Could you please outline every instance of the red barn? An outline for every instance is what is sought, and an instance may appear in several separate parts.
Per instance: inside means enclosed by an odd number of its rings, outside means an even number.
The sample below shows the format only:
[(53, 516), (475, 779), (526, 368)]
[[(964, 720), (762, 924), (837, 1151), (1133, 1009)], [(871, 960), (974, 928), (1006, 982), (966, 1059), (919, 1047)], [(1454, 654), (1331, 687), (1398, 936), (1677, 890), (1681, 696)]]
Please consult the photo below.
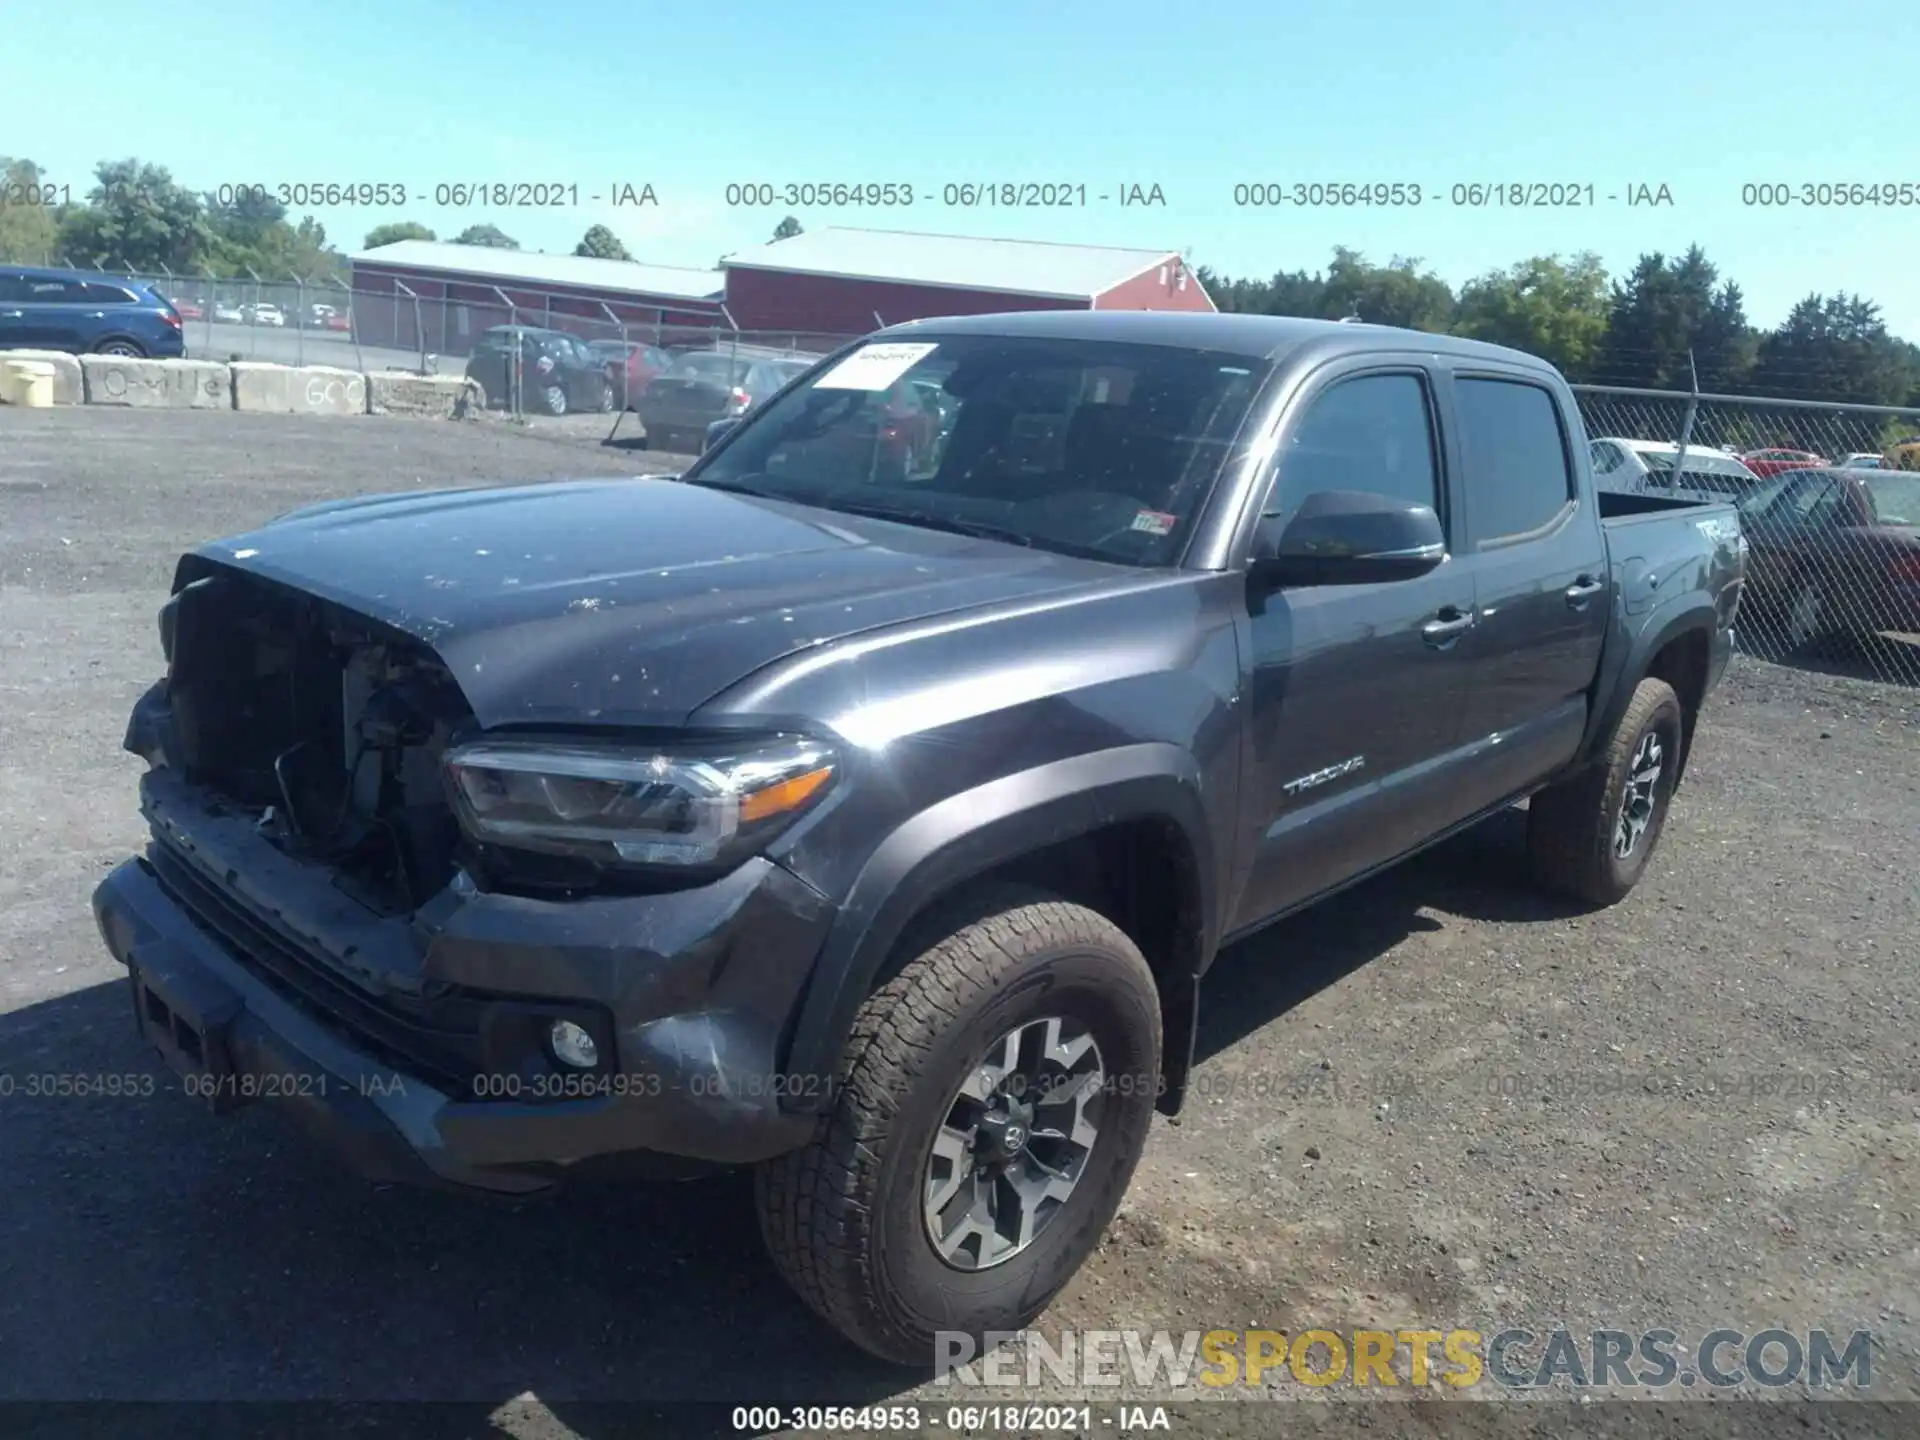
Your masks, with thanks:
[(823, 228), (724, 257), (728, 314), (744, 330), (788, 330), (850, 335), (912, 320), (942, 316), (1045, 309), (1106, 309), (1212, 311), (1216, 308), (1179, 252), (845, 228)]
[(405, 240), (352, 255), (353, 322), (360, 343), (454, 355), (470, 355), (475, 336), (493, 326), (514, 323), (567, 329), (586, 338), (616, 338), (627, 325), (630, 338), (651, 340), (673, 331), (727, 326), (722, 310), (724, 278), (721, 272), (569, 255), (553, 255), (441, 242)]

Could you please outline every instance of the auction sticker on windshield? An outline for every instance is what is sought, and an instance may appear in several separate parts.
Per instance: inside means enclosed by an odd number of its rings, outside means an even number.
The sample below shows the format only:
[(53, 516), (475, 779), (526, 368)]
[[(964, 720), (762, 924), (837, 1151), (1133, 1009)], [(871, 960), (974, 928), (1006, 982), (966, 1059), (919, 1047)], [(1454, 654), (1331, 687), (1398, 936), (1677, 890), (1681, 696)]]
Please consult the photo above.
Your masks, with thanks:
[(916, 364), (938, 348), (935, 343), (885, 343), (865, 346), (836, 365), (813, 385), (815, 389), (843, 389), (878, 391), (888, 389)]

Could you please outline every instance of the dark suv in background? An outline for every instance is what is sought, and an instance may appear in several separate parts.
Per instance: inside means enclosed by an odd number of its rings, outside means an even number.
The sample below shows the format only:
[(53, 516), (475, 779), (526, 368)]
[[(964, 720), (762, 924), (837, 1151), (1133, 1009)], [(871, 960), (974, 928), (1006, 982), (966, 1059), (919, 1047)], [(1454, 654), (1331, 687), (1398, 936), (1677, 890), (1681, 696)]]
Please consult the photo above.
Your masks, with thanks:
[(479, 384), (488, 406), (514, 406), (514, 367), (517, 356), (520, 372), (517, 409), (555, 416), (582, 410), (608, 412), (616, 407), (616, 386), (604, 359), (590, 350), (585, 342), (564, 331), (526, 326), (496, 326), (481, 333), (466, 369), (466, 376)]
[(180, 358), (187, 354), (181, 318), (172, 303), (142, 283), (67, 270), (0, 265), (0, 349), (39, 349), (152, 358)]

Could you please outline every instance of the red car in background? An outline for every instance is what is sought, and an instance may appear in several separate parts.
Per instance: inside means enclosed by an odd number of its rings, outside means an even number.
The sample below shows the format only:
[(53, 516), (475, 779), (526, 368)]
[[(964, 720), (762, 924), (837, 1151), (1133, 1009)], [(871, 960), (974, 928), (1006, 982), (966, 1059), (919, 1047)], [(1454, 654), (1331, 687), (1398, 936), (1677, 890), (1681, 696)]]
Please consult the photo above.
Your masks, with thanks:
[(176, 314), (183, 320), (198, 320), (203, 318), (203, 313), (199, 305), (191, 301), (177, 298), (170, 298), (169, 303), (173, 304)]
[(616, 388), (616, 397), (623, 409), (633, 408), (633, 402), (645, 393), (651, 381), (672, 366), (673, 358), (659, 347), (639, 342), (608, 340), (587, 341), (588, 350), (606, 366)]
[(1813, 453), (1795, 449), (1775, 448), (1754, 450), (1741, 454), (1739, 458), (1759, 477), (1768, 478), (1789, 470), (1827, 467), (1832, 463), (1829, 459)]

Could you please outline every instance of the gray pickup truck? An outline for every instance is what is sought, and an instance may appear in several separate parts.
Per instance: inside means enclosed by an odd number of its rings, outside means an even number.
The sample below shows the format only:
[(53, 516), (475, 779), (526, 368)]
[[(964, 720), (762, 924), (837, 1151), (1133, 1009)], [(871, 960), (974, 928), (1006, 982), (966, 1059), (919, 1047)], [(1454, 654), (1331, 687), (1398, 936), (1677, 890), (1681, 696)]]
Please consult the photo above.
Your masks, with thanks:
[[(778, 1269), (822, 1317), (876, 1355), (929, 1364), (936, 1331), (1016, 1329), (1040, 1312), (1092, 1250), (1129, 1184), (1155, 1112), (1181, 1106), (1203, 977), (1222, 946), (1522, 800), (1538, 881), (1598, 906), (1622, 899), (1643, 875), (1731, 643), (1746, 546), (1730, 507), (1596, 492), (1575, 398), (1550, 366), (1509, 349), (1393, 329), (1256, 316), (1049, 313), (929, 321), (885, 331), (821, 362), (751, 413), (683, 475), (397, 496), (315, 506), (183, 557), (159, 623), (168, 672), (135, 706), (125, 745), (150, 763), (140, 787), (151, 843), (98, 886), (94, 909), (147, 1039), (215, 1109), (267, 1097), (303, 1116), (369, 1175), (520, 1194), (607, 1169), (754, 1166), (763, 1235)], [(938, 437), (895, 445), (885, 398), (903, 382), (937, 398)]]

